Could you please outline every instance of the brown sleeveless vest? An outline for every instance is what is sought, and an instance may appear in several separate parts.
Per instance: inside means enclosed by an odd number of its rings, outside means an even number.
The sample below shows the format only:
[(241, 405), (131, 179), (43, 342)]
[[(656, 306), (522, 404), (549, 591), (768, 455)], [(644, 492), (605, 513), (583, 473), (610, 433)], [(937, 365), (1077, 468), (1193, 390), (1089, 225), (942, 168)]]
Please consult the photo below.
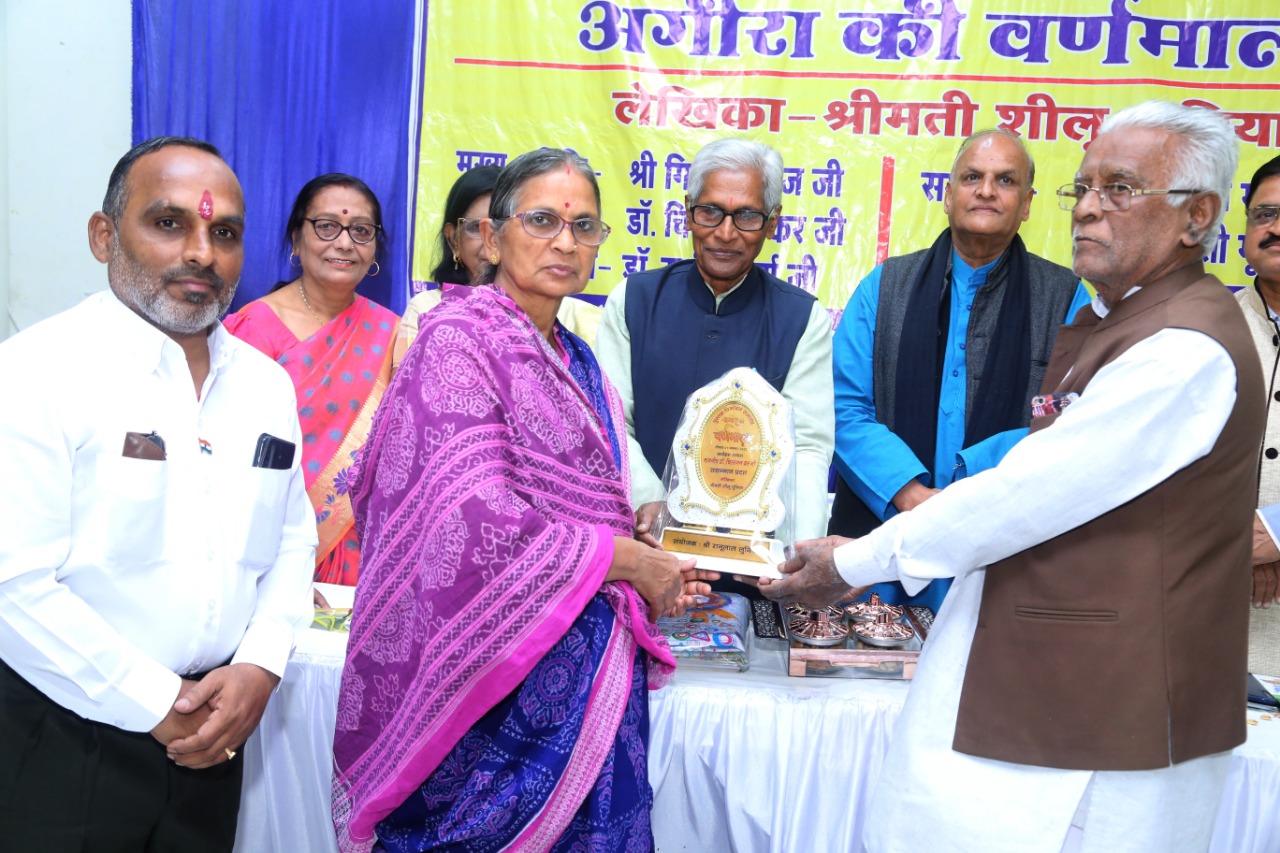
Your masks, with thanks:
[[(1088, 309), (1060, 331), (1042, 393), (1085, 395), (1092, 376), (1134, 344), (1168, 327), (1200, 331), (1223, 345), (1235, 364), (1240, 394), (1211, 452), (1137, 498), (1067, 533), (988, 567), (979, 617), (966, 672), (953, 747), (959, 752), (1011, 762), (1069, 769), (1112, 770), (1152, 769), (1231, 749), (1245, 740), (1245, 696), (1251, 521), (1264, 416), (1259, 362), (1240, 310), (1225, 286), (1195, 263), (1127, 297), (1101, 321)], [(1139, 444), (1141, 435), (1098, 435), (1097, 440)], [(1055, 415), (1033, 419), (1031, 431), (1049, 426)], [(1059, 460), (1061, 465), (1089, 465), (1087, 459)]]

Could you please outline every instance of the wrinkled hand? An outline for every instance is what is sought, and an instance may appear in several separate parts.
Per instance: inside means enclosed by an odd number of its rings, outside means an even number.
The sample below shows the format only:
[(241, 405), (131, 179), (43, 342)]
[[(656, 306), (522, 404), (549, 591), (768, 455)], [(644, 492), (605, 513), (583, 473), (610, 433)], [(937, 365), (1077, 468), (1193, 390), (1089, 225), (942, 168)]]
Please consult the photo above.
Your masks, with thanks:
[(1278, 600), (1278, 593), (1280, 593), (1280, 562), (1272, 562), (1253, 566), (1253, 583), (1251, 599), (1253, 608), (1269, 608), (1273, 601)]
[(662, 546), (651, 532), (655, 526), (663, 505), (662, 501), (653, 501), (641, 505), (635, 512), (635, 539), (651, 547), (660, 549)]
[(708, 582), (718, 580), (721, 574), (716, 571), (699, 569), (691, 567), (682, 570), (683, 589), (672, 612), (664, 615), (679, 615), (699, 603), (699, 598), (711, 594), (711, 588)]
[(854, 540), (837, 536), (829, 536), (824, 538), (799, 542), (795, 547), (795, 555), (778, 567), (785, 577), (779, 579), (761, 578), (758, 585), (760, 592), (766, 597), (786, 605), (798, 604), (810, 608), (819, 608), (851, 597), (861, 591), (846, 584), (836, 569), (833, 554), (835, 548)]
[(313, 607), (318, 610), (323, 609), (329, 609), (330, 606), (325, 597), (317, 587), (313, 587)]
[(679, 612), (679, 605), (685, 589), (685, 573), (695, 571), (695, 559), (680, 559), (659, 549), (638, 544), (632, 567), (631, 582), (635, 589), (650, 605), (650, 621)]
[(239, 750), (259, 723), (268, 700), (278, 681), (278, 677), (253, 664), (232, 664), (214, 670), (180, 694), (173, 709), (184, 716), (207, 713), (207, 717), (194, 734), (167, 742), (168, 756), (181, 766), (200, 769), (229, 760), (225, 750)]
[(940, 489), (932, 488), (924, 485), (914, 478), (901, 488), (892, 498), (892, 502), (899, 512), (907, 512), (939, 493)]
[(1267, 531), (1260, 517), (1255, 513), (1253, 519), (1252, 554), (1252, 562), (1254, 566), (1280, 561), (1280, 549)]

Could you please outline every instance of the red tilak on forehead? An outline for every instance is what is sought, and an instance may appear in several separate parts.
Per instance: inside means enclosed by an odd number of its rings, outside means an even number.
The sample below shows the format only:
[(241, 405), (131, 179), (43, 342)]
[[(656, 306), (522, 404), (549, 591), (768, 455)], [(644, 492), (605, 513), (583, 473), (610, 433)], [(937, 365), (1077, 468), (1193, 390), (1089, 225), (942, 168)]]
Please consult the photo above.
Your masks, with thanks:
[(201, 218), (205, 220), (210, 220), (213, 215), (213, 205), (211, 193), (206, 189), (203, 193), (198, 208), (198, 213)]
[(342, 209), (342, 212), (344, 215), (348, 213), (348, 210), (346, 209)]

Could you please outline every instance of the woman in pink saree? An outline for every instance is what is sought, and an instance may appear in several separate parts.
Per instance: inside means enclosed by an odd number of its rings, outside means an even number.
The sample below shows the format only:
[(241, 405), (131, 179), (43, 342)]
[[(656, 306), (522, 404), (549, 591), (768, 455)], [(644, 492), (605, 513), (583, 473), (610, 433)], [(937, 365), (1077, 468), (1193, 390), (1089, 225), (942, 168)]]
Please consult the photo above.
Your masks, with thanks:
[(266, 296), (251, 303), (223, 322), (228, 331), (275, 359), (294, 381), (303, 436), (303, 468), (308, 495), (315, 509), (319, 539), (316, 557), (315, 581), (354, 586), (359, 573), (360, 553), (349, 497), (349, 470), (357, 450), (362, 446), (390, 376), (392, 343), (399, 317), (356, 293), (356, 286), (367, 276), (381, 271), (376, 259), (385, 253), (380, 204), (370, 189), (356, 177), (335, 173), (317, 177), (301, 188), (285, 229), (291, 264), (302, 269), (298, 279), (280, 283)]
[(651, 793), (647, 776), (648, 688), (666, 681), (675, 662), (650, 619), (686, 607), (709, 574), (635, 539), (627, 491), (625, 425), (619, 400), (588, 347), (554, 319), (561, 299), (584, 288), (607, 227), (599, 219), (599, 193), (590, 166), (571, 152), (544, 149), (515, 158), (498, 181), (485, 231), (493, 284), (452, 291), (427, 315), (392, 382), (357, 467), (353, 500), (365, 550), (337, 713), (332, 813), (342, 851), (652, 850)]

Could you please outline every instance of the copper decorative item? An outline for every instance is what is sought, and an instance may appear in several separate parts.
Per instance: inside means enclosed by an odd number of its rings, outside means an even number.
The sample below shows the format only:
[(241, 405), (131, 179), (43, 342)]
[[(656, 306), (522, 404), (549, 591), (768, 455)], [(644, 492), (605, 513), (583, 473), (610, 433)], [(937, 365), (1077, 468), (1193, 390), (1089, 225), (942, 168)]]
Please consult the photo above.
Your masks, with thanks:
[(876, 621), (881, 614), (887, 614), (891, 621), (899, 621), (903, 615), (904, 608), (882, 602), (878, 594), (872, 593), (867, 601), (852, 603), (844, 608), (844, 612), (849, 621), (855, 623)]
[(874, 622), (862, 622), (854, 625), (853, 630), (855, 635), (858, 640), (868, 645), (884, 648), (897, 648), (915, 636), (914, 630), (906, 624), (892, 620), (888, 613), (881, 613)]
[[(788, 630), (794, 640), (806, 645), (820, 647), (829, 647), (843, 644), (848, 638), (849, 629), (841, 620), (842, 610), (837, 607), (825, 607), (817, 610), (798, 609), (799, 614), (788, 622)], [(789, 612), (796, 613), (797, 608), (788, 607)]]

